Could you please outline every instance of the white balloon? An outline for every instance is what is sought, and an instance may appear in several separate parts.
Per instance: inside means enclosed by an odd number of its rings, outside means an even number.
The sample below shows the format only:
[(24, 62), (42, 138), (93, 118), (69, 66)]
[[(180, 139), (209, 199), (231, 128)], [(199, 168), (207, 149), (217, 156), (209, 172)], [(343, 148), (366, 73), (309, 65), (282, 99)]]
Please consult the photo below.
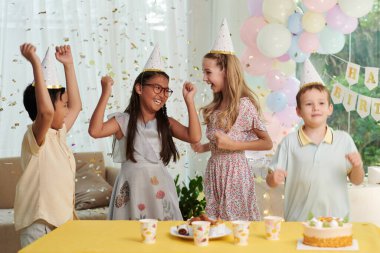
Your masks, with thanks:
[(327, 54), (335, 54), (339, 52), (344, 48), (345, 42), (345, 37), (341, 32), (328, 28), (330, 27), (325, 27), (319, 34), (321, 49), (321, 51), (326, 53)]
[(257, 46), (260, 52), (264, 55), (271, 58), (275, 58), (281, 56), (286, 53), (289, 48), (290, 48), (292, 35), (289, 31), (284, 25), (278, 24), (268, 24), (261, 29), (258, 34), (257, 39)]
[(295, 11), (296, 6), (293, 0), (264, 0), (263, 3), (263, 15), (268, 22), (271, 23), (275, 23), (286, 24), (289, 16)]
[(338, 2), (341, 9), (345, 14), (351, 17), (355, 17), (358, 18), (364, 16), (369, 13), (372, 9), (373, 4), (374, 0), (339, 0)]

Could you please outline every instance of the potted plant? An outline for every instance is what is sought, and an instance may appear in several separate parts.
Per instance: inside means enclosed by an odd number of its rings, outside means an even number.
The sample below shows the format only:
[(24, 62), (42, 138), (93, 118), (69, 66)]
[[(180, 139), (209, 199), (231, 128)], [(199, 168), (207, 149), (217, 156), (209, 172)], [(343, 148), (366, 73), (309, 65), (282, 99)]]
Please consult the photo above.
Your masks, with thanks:
[(188, 219), (195, 216), (199, 216), (200, 214), (204, 213), (206, 202), (203, 191), (203, 180), (202, 176), (197, 176), (191, 180), (189, 177), (189, 182), (188, 186), (182, 181), (182, 185), (178, 182), (179, 178), (179, 175), (177, 175), (174, 181), (176, 186), (177, 193), (179, 200), (179, 206), (184, 220)]

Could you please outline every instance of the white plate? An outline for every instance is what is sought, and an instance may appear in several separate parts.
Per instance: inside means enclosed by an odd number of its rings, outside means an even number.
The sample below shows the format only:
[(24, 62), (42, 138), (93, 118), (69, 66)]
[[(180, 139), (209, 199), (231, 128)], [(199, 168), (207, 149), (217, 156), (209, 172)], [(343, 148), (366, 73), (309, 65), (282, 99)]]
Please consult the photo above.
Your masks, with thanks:
[[(183, 235), (179, 234), (177, 230), (177, 226), (172, 226), (170, 229), (170, 234), (174, 236), (186, 239), (193, 239), (192, 231), (190, 231), (190, 235)], [(209, 239), (215, 239), (223, 237), (228, 235), (232, 233), (232, 231), (230, 229), (226, 228), (224, 234), (214, 235), (215, 236), (210, 236)]]

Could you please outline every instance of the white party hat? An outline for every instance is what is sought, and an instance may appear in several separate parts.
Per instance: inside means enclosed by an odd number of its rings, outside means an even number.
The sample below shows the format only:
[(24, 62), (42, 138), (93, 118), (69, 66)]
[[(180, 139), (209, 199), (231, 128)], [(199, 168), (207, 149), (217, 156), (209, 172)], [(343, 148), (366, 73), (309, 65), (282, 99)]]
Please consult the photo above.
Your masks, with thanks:
[(145, 65), (143, 72), (150, 71), (159, 71), (164, 72), (164, 68), (161, 59), (161, 57), (158, 44), (156, 44), (148, 60)]
[(224, 18), (221, 26), (219, 32), (218, 36), (214, 43), (214, 45), (210, 53), (229, 54), (233, 54), (235, 53), (232, 42), (227, 22), (228, 21)]
[[(48, 89), (58, 89), (63, 87), (58, 80), (56, 67), (55, 64), (55, 59), (52, 51), (49, 46), (46, 53), (46, 54), (41, 64), (43, 74), (45, 82), (45, 86), (46, 85)], [(33, 83), (33, 87), (35, 83), (35, 81), (34, 80)]]
[(301, 86), (307, 85), (311, 83), (320, 83), (324, 85), (324, 83), (320, 76), (313, 65), (308, 58), (304, 63), (303, 76), (302, 74), (301, 82)]

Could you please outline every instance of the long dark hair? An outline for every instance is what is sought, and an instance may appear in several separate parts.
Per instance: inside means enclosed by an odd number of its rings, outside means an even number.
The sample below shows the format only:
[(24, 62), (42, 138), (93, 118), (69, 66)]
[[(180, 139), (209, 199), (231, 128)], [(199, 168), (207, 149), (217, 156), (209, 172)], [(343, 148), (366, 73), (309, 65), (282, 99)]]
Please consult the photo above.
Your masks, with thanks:
[[(126, 157), (132, 161), (136, 162), (134, 155), (134, 149), (135, 137), (137, 129), (137, 121), (141, 113), (140, 106), (140, 97), (137, 93), (135, 89), (136, 85), (140, 84), (143, 86), (148, 81), (152, 78), (157, 75), (161, 75), (169, 80), (169, 76), (165, 72), (147, 71), (139, 74), (134, 83), (130, 100), (129, 104), (124, 112), (129, 113), (129, 118), (126, 149)], [(168, 165), (171, 159), (175, 162), (179, 159), (179, 154), (174, 143), (167, 114), (166, 105), (164, 105), (160, 110), (156, 112), (157, 128), (159, 136), (161, 140), (162, 148), (160, 152), (160, 156), (162, 161), (164, 165)]]

